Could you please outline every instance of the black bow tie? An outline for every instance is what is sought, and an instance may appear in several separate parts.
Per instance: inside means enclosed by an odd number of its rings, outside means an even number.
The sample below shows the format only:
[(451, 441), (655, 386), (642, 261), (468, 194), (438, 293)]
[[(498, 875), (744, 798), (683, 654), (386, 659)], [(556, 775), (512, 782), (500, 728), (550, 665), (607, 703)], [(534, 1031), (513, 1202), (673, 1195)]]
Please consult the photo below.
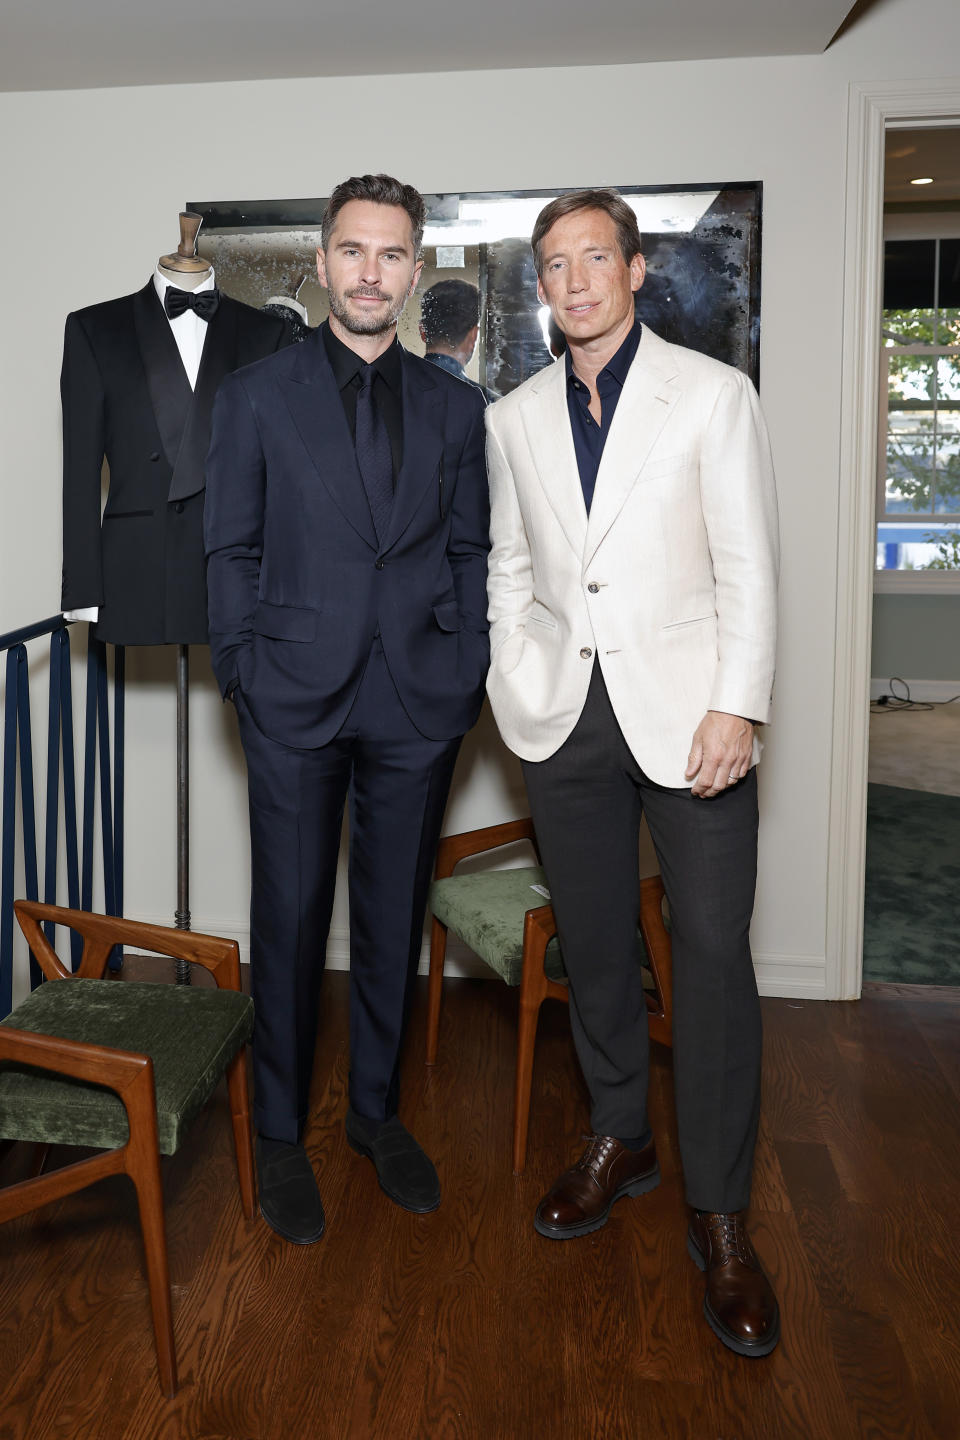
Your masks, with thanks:
[(216, 288), (200, 292), (187, 291), (168, 285), (164, 297), (165, 314), (171, 319), (177, 318), (190, 308), (203, 320), (209, 322), (217, 311), (220, 301), (220, 291)]

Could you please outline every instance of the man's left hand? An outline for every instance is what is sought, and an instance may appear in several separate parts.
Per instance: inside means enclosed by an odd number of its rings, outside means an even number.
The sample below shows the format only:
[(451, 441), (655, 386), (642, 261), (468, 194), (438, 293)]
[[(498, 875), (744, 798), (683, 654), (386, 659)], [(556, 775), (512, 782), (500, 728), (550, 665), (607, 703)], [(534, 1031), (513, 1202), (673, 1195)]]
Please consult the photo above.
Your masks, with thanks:
[(752, 757), (754, 726), (750, 721), (736, 715), (710, 710), (706, 715), (694, 734), (685, 775), (687, 780), (694, 779), (692, 795), (703, 798), (711, 798), (734, 785), (748, 773)]

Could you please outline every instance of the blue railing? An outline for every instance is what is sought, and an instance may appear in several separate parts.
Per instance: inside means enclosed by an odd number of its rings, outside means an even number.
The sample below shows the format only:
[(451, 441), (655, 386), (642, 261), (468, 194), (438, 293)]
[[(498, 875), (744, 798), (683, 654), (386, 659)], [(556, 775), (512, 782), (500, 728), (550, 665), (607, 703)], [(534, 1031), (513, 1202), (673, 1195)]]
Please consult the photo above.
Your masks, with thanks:
[[(56, 904), (59, 861), (61, 774), (67, 904), (90, 910), (93, 896), (97, 768), (99, 758), (100, 822), (105, 910), (120, 915), (123, 901), (124, 649), (114, 648), (114, 737), (112, 766), (109, 715), (107, 646), (88, 633), (82, 808), (82, 827), (79, 841), (69, 629), (61, 615), (0, 636), (0, 653), (6, 651), (2, 800), (2, 844), (0, 848), (0, 1019), (12, 1008), (15, 885), (17, 846), (17, 777), (20, 791), (19, 826), (26, 898), (39, 900), (38, 846), (27, 642), (50, 635), (50, 657), (43, 885), (43, 901)], [(71, 932), (71, 963), (75, 969), (80, 962), (81, 938)], [(42, 978), (31, 955), (30, 964), (31, 986)], [(47, 937), (53, 942), (53, 926), (47, 926)]]

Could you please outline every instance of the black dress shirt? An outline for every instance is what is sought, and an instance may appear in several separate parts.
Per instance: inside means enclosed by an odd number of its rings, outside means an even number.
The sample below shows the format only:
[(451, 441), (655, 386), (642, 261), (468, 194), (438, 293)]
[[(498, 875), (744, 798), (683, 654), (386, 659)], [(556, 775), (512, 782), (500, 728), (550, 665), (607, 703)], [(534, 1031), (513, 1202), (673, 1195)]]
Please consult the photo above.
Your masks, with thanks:
[(574, 373), (570, 349), (566, 350), (567, 400), (572, 434), (582, 489), (588, 515), (591, 507), (598, 472), (605, 444), (627, 374), (640, 342), (642, 328), (640, 322), (636, 323), (617, 352), (597, 376), (596, 386), (601, 406), (601, 420), (598, 425), (589, 412), (590, 390)]
[[(402, 462), (403, 442), (401, 347), (397, 338), (372, 364), (375, 374), (373, 389), (374, 398), (387, 430), (391, 447), (395, 484)], [(326, 321), (320, 326), (322, 337), (344, 408), (351, 435), (355, 442), (357, 395), (361, 382), (361, 369), (365, 363), (359, 355), (338, 339)]]

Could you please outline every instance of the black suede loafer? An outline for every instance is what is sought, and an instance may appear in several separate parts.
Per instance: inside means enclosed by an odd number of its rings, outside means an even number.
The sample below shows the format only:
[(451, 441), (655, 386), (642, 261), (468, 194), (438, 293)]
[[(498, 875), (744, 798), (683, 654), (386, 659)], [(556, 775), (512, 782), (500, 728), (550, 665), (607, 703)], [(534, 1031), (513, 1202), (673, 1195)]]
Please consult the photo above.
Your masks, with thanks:
[(355, 1151), (373, 1160), (381, 1188), (397, 1205), (415, 1213), (429, 1213), (439, 1206), (441, 1197), (439, 1180), (434, 1165), (396, 1116), (380, 1123), (366, 1119), (349, 1108), (346, 1119), (346, 1134), (348, 1142)]
[(303, 1146), (275, 1140), (257, 1135), (256, 1148), (260, 1210), (265, 1221), (284, 1239), (297, 1244), (310, 1244), (320, 1239), (325, 1230), (325, 1217), (314, 1173)]

